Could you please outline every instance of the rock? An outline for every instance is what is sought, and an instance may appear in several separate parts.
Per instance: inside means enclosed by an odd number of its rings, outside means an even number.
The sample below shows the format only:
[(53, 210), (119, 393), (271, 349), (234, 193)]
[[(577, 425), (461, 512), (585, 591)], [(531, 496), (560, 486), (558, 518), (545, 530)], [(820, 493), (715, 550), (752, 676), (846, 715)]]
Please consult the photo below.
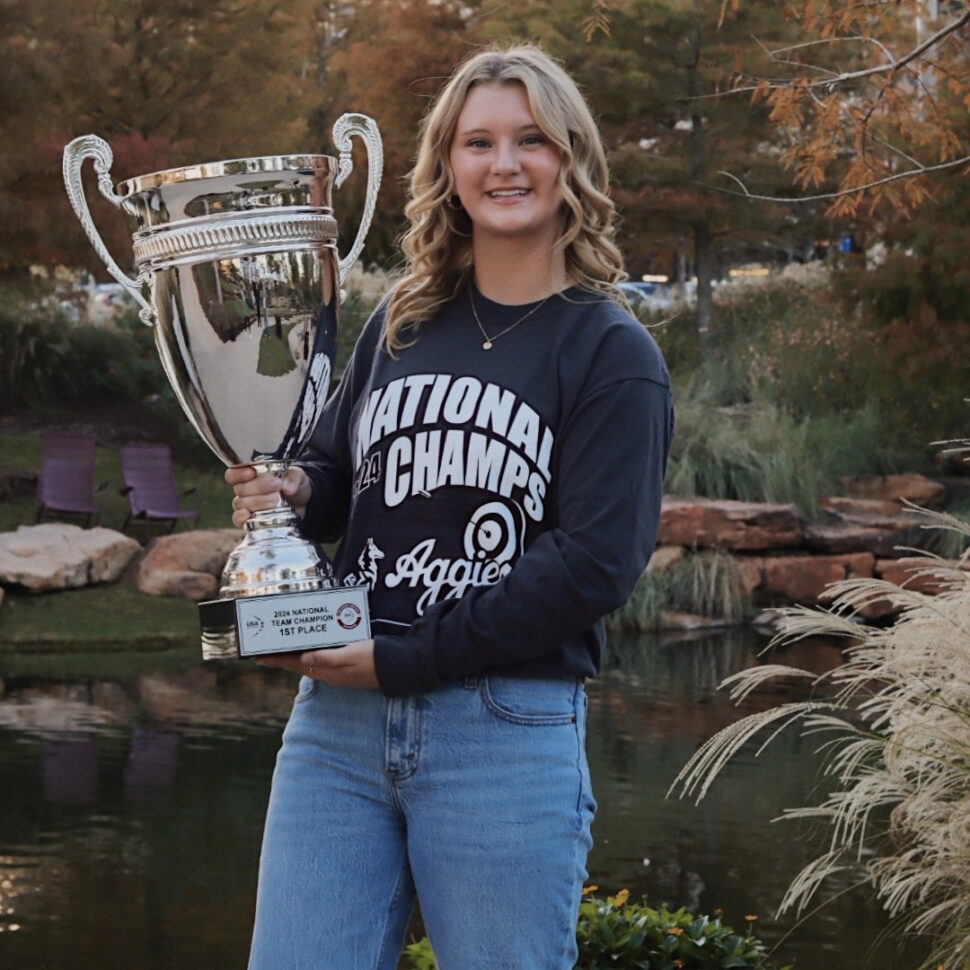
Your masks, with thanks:
[(135, 540), (116, 531), (100, 527), (85, 530), (74, 524), (53, 522), (30, 526), (20, 526), (16, 532), (0, 534), (0, 583), (15, 584), (33, 592), (79, 587), (93, 583), (115, 581), (141, 548)]
[(704, 547), (716, 547), (735, 550), (758, 550), (797, 547), (801, 542), (803, 525), (794, 505), (746, 502), (698, 498), (684, 499), (674, 497), (663, 500), (658, 540), (663, 544)]
[(904, 500), (924, 507), (935, 508), (943, 507), (946, 500), (946, 490), (944, 484), (917, 473), (907, 473), (885, 476), (858, 476), (846, 480), (845, 485), (850, 495), (860, 498), (894, 502), (900, 506)]
[(946, 589), (948, 584), (945, 578), (925, 571), (958, 567), (958, 563), (950, 562), (934, 563), (923, 558), (909, 557), (901, 559), (877, 559), (875, 565), (875, 574), (880, 578), (914, 591), (934, 595)]
[(139, 591), (151, 595), (178, 597), (198, 602), (216, 597), (220, 584), (218, 579), (210, 573), (186, 570), (154, 570), (144, 575), (140, 569), (137, 580)]
[(682, 546), (658, 546), (654, 551), (645, 570), (648, 573), (668, 571), (684, 558), (685, 550)]
[(793, 602), (805, 605), (812, 605), (826, 598), (828, 584), (849, 578), (872, 577), (875, 559), (871, 553), (859, 553), (827, 556), (797, 555), (769, 556), (764, 559), (764, 585), (767, 592)]
[(759, 612), (752, 620), (752, 626), (761, 632), (773, 634), (777, 633), (781, 628), (786, 618), (780, 611), (772, 609), (766, 609)]
[(907, 555), (906, 548), (922, 548), (929, 540), (928, 532), (920, 526), (926, 518), (910, 512), (901, 512), (893, 515), (872, 513), (853, 513), (845, 512), (840, 514), (840, 520), (844, 523), (865, 530), (874, 530), (866, 541), (867, 550), (878, 558), (898, 558)]
[(741, 578), (745, 595), (750, 596), (763, 584), (765, 557), (742, 555), (733, 556), (734, 564)]
[(804, 545), (814, 552), (837, 554), (866, 551), (876, 556), (888, 557), (894, 555), (894, 547), (898, 545), (912, 545), (924, 534), (909, 519), (904, 524), (896, 517), (897, 527), (888, 529), (853, 521), (806, 524), (804, 534)]
[(198, 530), (159, 537), (152, 540), (138, 565), (136, 580), (139, 589), (146, 594), (174, 596), (197, 601), (213, 597), (218, 592), (221, 572), (229, 553), (242, 539), (242, 532), (234, 529)]
[(133, 538), (106, 528), (97, 527), (90, 529), (82, 529), (77, 545), (88, 554), (90, 563), (88, 582), (93, 583), (106, 583), (113, 582), (119, 578), (129, 564), (141, 550), (140, 544)]
[(734, 625), (723, 619), (693, 614), (668, 611), (661, 611), (660, 618), (660, 628), (666, 630), (689, 631), (693, 630), (717, 628)]
[[(953, 568), (970, 569), (970, 564), (944, 561), (937, 564), (923, 558), (910, 557), (899, 559), (877, 559), (875, 565), (875, 573), (879, 578), (906, 589), (929, 595), (934, 595), (946, 589), (948, 585), (945, 577), (929, 573), (917, 575), (925, 570)], [(885, 598), (870, 602), (860, 609), (860, 613), (869, 620), (879, 619), (891, 616), (901, 611), (902, 605)]]
[(898, 515), (901, 507), (899, 503), (892, 501), (856, 497), (834, 496), (828, 496), (819, 499), (819, 506), (824, 509), (838, 513), (881, 515)]

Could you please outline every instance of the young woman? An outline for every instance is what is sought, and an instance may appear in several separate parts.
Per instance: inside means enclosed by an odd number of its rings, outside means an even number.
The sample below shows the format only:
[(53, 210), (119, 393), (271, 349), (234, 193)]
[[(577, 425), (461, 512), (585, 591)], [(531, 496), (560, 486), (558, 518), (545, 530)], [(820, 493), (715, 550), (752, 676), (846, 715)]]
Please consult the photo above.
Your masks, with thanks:
[[(673, 419), (668, 375), (654, 340), (617, 301), (614, 285), (624, 274), (614, 242), (605, 157), (592, 116), (572, 80), (537, 48), (479, 52), (457, 69), (425, 119), (407, 207), (406, 273), (369, 321), (303, 460), (283, 479), (282, 494), (301, 513), (303, 532), (314, 540), (342, 540), (335, 567), (344, 583), (368, 583), (374, 640), (262, 661), (303, 675), (276, 767), (263, 845), (251, 970), (390, 970), (396, 966), (415, 894), (441, 970), (566, 970), (576, 961), (575, 927), (594, 808), (584, 751), (585, 679), (598, 673), (604, 640), (602, 617), (626, 601), (654, 546)], [(282, 483), (247, 469), (231, 469), (236, 524), (275, 502)]]

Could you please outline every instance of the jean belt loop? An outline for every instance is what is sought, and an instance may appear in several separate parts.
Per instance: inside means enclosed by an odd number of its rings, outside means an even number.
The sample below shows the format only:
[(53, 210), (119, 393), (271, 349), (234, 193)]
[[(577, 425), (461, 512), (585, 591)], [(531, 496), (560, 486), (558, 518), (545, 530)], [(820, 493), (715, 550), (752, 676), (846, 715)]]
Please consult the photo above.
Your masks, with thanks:
[(469, 676), (464, 678), (464, 689), (476, 689), (478, 685), (478, 678), (473, 676)]

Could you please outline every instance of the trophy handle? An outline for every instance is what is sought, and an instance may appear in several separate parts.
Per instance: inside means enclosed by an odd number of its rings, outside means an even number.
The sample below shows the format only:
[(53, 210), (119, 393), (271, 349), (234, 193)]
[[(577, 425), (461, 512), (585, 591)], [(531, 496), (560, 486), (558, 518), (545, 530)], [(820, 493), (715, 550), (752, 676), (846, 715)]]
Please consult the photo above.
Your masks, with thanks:
[(64, 149), (62, 169), (68, 197), (84, 231), (113, 278), (124, 287), (140, 306), (139, 316), (143, 323), (153, 326), (153, 315), (151, 306), (142, 295), (141, 287), (146, 281), (142, 276), (132, 279), (123, 272), (113, 259), (104, 244), (90, 214), (84, 192), (81, 171), (84, 161), (89, 158), (93, 159), (101, 195), (118, 208), (122, 207), (123, 199), (115, 193), (109, 175), (113, 155), (108, 143), (94, 134), (74, 138)]
[(364, 114), (350, 113), (341, 116), (333, 126), (333, 141), (339, 152), (338, 170), (334, 186), (339, 189), (353, 169), (351, 150), (351, 137), (357, 135), (364, 141), (368, 159), (368, 176), (365, 202), (361, 220), (355, 240), (348, 254), (338, 262), (339, 279), (341, 287), (349, 271), (361, 252), (374, 212), (383, 169), (383, 154), (382, 141), (376, 122)]

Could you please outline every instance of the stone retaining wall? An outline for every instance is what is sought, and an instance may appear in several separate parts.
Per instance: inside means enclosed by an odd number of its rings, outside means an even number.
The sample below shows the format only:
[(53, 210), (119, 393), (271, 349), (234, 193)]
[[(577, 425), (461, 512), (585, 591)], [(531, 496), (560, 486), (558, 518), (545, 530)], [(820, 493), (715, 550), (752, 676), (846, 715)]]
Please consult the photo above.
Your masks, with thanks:
[[(939, 508), (947, 501), (944, 485), (918, 474), (867, 476), (846, 481), (844, 495), (827, 497), (820, 502), (824, 518), (816, 523), (805, 523), (794, 505), (669, 496), (663, 502), (657, 547), (648, 571), (671, 569), (690, 551), (712, 549), (729, 552), (740, 575), (744, 590), (758, 606), (791, 604), (813, 605), (824, 603), (827, 587), (833, 582), (853, 578), (880, 578), (925, 592), (939, 590), (939, 583), (911, 573), (919, 569), (912, 550), (926, 547), (929, 532), (921, 527), (922, 517), (911, 507)], [(897, 608), (884, 602), (874, 604), (863, 613), (869, 619), (884, 617)]]

